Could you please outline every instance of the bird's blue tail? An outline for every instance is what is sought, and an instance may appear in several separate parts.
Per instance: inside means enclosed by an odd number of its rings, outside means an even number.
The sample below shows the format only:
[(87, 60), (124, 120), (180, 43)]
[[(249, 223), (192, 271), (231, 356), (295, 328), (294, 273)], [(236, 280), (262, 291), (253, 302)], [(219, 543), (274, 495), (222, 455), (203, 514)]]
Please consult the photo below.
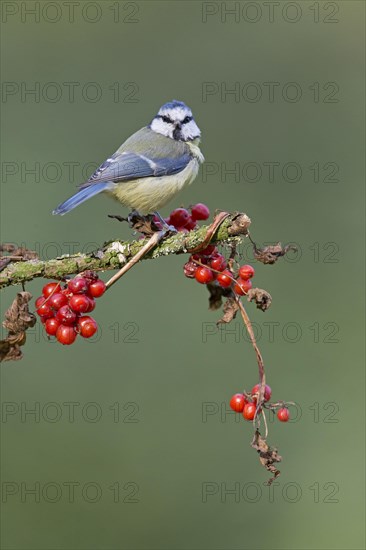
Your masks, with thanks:
[(63, 215), (76, 207), (85, 201), (99, 193), (106, 190), (110, 186), (111, 182), (106, 182), (94, 183), (82, 189), (74, 195), (58, 206), (52, 213), (57, 214)]

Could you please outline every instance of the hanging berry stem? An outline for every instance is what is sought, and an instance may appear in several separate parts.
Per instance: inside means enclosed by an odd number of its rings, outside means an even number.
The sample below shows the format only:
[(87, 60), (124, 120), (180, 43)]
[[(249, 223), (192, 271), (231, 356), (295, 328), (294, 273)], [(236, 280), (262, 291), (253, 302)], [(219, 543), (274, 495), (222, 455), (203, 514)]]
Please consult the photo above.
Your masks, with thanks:
[(248, 333), (252, 344), (256, 354), (260, 380), (261, 386), (260, 396), (259, 402), (263, 400), (266, 380), (265, 375), (264, 364), (262, 356), (257, 344), (251, 322), (247, 313), (239, 297), (237, 301), (240, 311), (242, 317)]

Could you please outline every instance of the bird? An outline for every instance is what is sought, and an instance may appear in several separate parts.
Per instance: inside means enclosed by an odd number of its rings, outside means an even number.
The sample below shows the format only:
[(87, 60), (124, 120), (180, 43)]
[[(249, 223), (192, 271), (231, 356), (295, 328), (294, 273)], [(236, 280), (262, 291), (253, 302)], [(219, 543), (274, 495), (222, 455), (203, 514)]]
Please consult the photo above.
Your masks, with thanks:
[(158, 211), (169, 202), (186, 186), (191, 184), (197, 176), (200, 164), (204, 163), (204, 157), (199, 147), (201, 132), (194, 119), (191, 109), (182, 101), (173, 100), (162, 105), (150, 124), (142, 128), (128, 138), (111, 157), (104, 161), (86, 182), (79, 186), (79, 191), (53, 210), (53, 214), (63, 215), (99, 193), (105, 193), (120, 202), (123, 206), (128, 207), (142, 215), (155, 214), (162, 222), (164, 221)]

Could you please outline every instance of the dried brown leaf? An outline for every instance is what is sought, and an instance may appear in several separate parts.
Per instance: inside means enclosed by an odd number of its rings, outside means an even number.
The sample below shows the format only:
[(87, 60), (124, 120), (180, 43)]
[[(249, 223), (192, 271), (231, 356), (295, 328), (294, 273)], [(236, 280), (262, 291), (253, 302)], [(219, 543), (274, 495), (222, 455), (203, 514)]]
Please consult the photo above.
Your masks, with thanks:
[(26, 330), (35, 325), (36, 321), (35, 315), (29, 312), (28, 304), (32, 296), (29, 292), (24, 292), (17, 293), (17, 295), (13, 302), (5, 314), (5, 319), (2, 324), (8, 330), (8, 334), (5, 339), (0, 341), (0, 361), (17, 360), (22, 359), (22, 354), (20, 347), (24, 345), (26, 340)]
[(154, 233), (160, 229), (160, 228), (155, 225), (154, 220), (154, 216), (150, 215), (144, 216), (140, 215), (137, 211), (132, 211), (127, 218), (117, 215), (108, 215), (109, 218), (116, 219), (121, 222), (125, 221), (129, 223), (129, 224), (133, 230), (141, 233), (146, 236), (150, 236)]
[(0, 254), (2, 255), (0, 258), (0, 271), (2, 271), (9, 263), (17, 261), (24, 261), (29, 260), (38, 259), (38, 254), (34, 251), (29, 250), (23, 247), (19, 247), (11, 243), (2, 243), (0, 246)]
[(287, 245), (283, 248), (280, 242), (275, 245), (267, 246), (263, 248), (257, 248), (256, 244), (253, 249), (255, 259), (265, 264), (273, 264), (281, 257), (291, 250), (295, 251), (297, 250), (296, 246), (292, 245)]
[(160, 229), (154, 223), (153, 215), (141, 216), (136, 213), (132, 213), (129, 217), (130, 224), (134, 230), (139, 232), (146, 236), (150, 236), (154, 233)]
[(258, 429), (255, 432), (251, 445), (258, 453), (261, 464), (271, 473), (274, 475), (268, 480), (267, 485), (271, 485), (276, 478), (280, 475), (280, 471), (276, 467), (274, 464), (282, 461), (282, 457), (278, 453), (277, 449), (268, 445), (266, 441), (261, 435)]
[(228, 297), (224, 305), (223, 312), (224, 310), (224, 315), (217, 321), (217, 325), (224, 323), (226, 324), (231, 322), (234, 319), (239, 308), (237, 301), (232, 297)]
[[(19, 247), (11, 243), (2, 243), (0, 246), (0, 254), (6, 253), (12, 257), (16, 257), (18, 261), (21, 260), (29, 260), (38, 259), (39, 257), (37, 253), (24, 247)], [(7, 257), (4, 255), (4, 259)]]
[(257, 308), (263, 310), (261, 311), (266, 311), (270, 306), (272, 302), (272, 298), (270, 294), (266, 291), (262, 289), (258, 288), (251, 288), (247, 294), (247, 298), (249, 302), (254, 301), (256, 304)]
[(251, 224), (251, 220), (246, 214), (242, 213), (237, 213), (237, 215), (233, 218), (230, 226), (228, 230), (229, 235), (247, 235), (248, 233), (248, 229)]

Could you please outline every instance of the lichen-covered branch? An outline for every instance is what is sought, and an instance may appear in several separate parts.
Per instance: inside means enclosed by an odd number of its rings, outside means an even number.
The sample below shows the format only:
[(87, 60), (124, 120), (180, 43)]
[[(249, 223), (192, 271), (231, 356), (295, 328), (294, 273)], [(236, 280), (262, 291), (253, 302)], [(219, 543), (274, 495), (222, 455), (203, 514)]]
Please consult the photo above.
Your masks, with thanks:
[[(125, 241), (115, 240), (106, 243), (99, 249), (92, 253), (67, 255), (45, 261), (38, 259), (11, 261), (0, 273), (0, 288), (23, 283), (39, 277), (50, 279), (61, 279), (72, 274), (80, 273), (86, 270), (101, 271), (119, 269), (135, 256), (146, 242), (145, 240)], [(247, 234), (251, 221), (245, 213), (233, 213), (223, 217), (222, 221), (211, 237), (210, 232), (211, 226), (203, 226), (188, 233), (179, 232), (165, 239), (142, 259), (155, 259), (161, 256), (186, 253), (196, 248), (205, 241), (208, 234), (212, 243), (229, 242)]]

